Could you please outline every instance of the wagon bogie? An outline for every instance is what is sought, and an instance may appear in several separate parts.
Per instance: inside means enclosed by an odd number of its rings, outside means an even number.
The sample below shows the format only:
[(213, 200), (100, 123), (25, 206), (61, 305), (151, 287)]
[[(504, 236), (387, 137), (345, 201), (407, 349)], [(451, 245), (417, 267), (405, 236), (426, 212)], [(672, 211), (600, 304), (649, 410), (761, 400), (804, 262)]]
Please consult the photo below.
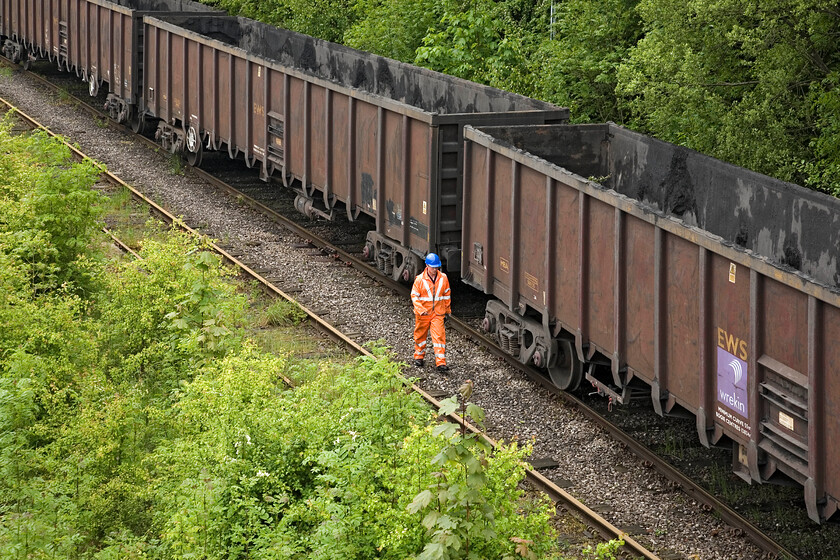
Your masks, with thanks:
[(803, 484), (809, 514), (815, 521), (833, 514), (840, 502), (840, 450), (828, 443), (840, 437), (840, 425), (826, 420), (840, 414), (840, 382), (834, 374), (840, 364), (840, 348), (830, 342), (840, 337), (840, 297), (837, 293), (840, 231), (840, 201), (791, 185), (608, 124), (602, 125), (466, 128), (462, 276), (466, 282), (499, 299), (488, 306), (488, 316), (497, 318), (528, 306), (545, 323), (572, 333), (579, 356), (586, 364), (586, 379), (616, 403), (647, 395), (660, 415), (684, 410), (696, 415), (698, 436), (706, 446), (729, 438), (733, 443), (733, 470), (746, 479), (766, 482), (781, 473)]
[(583, 365), (575, 348), (574, 339), (566, 333), (555, 335), (553, 327), (543, 323), (541, 318), (525, 311), (521, 308), (511, 309), (498, 300), (490, 300), (487, 305), (481, 327), (504, 351), (524, 364), (532, 365), (545, 370), (556, 385), (565, 390), (573, 390), (578, 387), (583, 377)]

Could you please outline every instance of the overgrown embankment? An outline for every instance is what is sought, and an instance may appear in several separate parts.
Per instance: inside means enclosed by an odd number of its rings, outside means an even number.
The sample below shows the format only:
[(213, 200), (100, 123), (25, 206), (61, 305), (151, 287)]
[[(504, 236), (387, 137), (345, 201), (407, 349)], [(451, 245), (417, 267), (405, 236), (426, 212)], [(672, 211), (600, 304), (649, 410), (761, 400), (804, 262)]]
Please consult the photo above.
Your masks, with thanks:
[[(93, 164), (72, 162), (68, 151), (42, 134), (13, 136), (8, 118), (0, 124), (0, 344), (0, 558), (546, 558), (556, 554), (556, 536), (550, 525), (550, 504), (525, 498), (518, 485), (523, 475), (520, 461), (529, 450), (512, 445), (493, 452), (448, 424), (433, 428), (434, 414), (396, 377), (400, 366), (384, 358), (331, 362), (297, 360), (287, 352), (266, 353), (248, 336), (254, 301), (200, 241), (175, 232), (143, 240), (139, 260), (105, 257), (107, 244), (99, 230), (108, 201), (90, 188), (98, 178)], [(280, 373), (295, 380), (295, 389), (283, 384)]]

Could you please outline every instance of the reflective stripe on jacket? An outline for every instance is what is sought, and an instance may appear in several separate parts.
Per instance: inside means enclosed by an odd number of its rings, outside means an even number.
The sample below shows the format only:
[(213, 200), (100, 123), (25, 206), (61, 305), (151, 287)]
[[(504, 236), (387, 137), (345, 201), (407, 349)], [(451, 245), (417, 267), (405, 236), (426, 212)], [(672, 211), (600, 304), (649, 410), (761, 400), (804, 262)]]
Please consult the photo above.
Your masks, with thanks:
[(428, 314), (445, 315), (451, 313), (450, 300), (450, 288), (448, 277), (441, 271), (439, 270), (435, 281), (433, 282), (425, 269), (422, 273), (415, 278), (411, 293), (411, 297), (415, 313), (419, 315)]

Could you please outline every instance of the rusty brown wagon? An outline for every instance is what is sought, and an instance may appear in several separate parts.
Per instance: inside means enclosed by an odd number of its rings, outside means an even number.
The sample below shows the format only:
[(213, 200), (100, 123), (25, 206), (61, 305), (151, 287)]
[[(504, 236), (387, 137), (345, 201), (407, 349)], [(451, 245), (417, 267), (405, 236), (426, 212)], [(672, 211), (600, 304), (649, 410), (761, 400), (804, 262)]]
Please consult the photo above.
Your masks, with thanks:
[(567, 121), (567, 109), (243, 18), (176, 17), (146, 17), (145, 49), (146, 89), (143, 104), (147, 118), (160, 119), (158, 136), (170, 151), (185, 147), (190, 163), (199, 164), (204, 150), (226, 150), (231, 158), (242, 157), (249, 166), (258, 166), (264, 179), (277, 172), (287, 186), (298, 188), (297, 208), (308, 215), (330, 218), (342, 209), (351, 220), (364, 213), (376, 219), (376, 229), (369, 234), (367, 252), (392, 278), (408, 280), (421, 269), (423, 256), (430, 251), (438, 252), (452, 272), (460, 263), (462, 132), (464, 124), (535, 124)]
[(122, 123), (133, 121), (136, 129), (141, 123), (137, 119), (136, 103), (141, 94), (143, 80), (142, 73), (143, 15), (151, 13), (169, 13), (194, 12), (217, 15), (223, 13), (208, 6), (187, 0), (117, 0), (113, 2), (102, 0), (0, 0), (0, 36), (4, 55), (14, 62), (28, 66), (30, 61), (40, 58), (57, 62), (60, 68), (74, 73), (87, 82), (91, 96), (97, 96), (104, 84), (108, 92), (106, 108), (113, 119)]
[(546, 367), (556, 385), (571, 390), (585, 379), (618, 403), (637, 395), (649, 395), (660, 414), (680, 406), (695, 415), (699, 439), (707, 446), (728, 437), (733, 443), (733, 468), (744, 480), (766, 481), (779, 471), (803, 484), (809, 516), (816, 521), (833, 516), (840, 503), (840, 449), (830, 443), (840, 440), (840, 344), (840, 296), (837, 289), (840, 254), (840, 200), (608, 124), (466, 128), (462, 276), (466, 283), (497, 297), (487, 305), (484, 327), (521, 362)]

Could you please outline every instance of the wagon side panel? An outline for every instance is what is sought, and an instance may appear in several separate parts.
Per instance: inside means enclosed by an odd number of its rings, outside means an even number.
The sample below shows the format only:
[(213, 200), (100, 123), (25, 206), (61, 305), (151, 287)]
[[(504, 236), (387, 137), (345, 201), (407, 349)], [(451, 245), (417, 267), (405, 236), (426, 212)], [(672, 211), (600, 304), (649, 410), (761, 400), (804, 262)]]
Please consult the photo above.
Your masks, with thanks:
[(616, 280), (615, 261), (614, 256), (616, 251), (615, 212), (614, 207), (597, 199), (590, 197), (586, 204), (588, 209), (584, 216), (587, 232), (581, 246), (581, 266), (586, 268), (587, 283), (585, 284), (583, 298), (587, 302), (584, 320), (588, 328), (588, 341), (594, 344), (606, 356), (612, 356), (614, 342), (613, 319), (615, 315), (614, 294)]
[[(89, 75), (96, 77), (97, 81), (109, 82), (111, 78), (111, 59), (109, 53), (113, 39), (111, 33), (113, 29), (110, 20), (111, 12), (105, 8), (96, 4), (89, 3), (91, 17), (88, 27), (92, 32), (92, 37), (95, 42), (90, 49), (91, 53)], [(82, 41), (87, 40), (83, 36)]]
[(327, 120), (328, 110), (327, 88), (321, 85), (309, 84), (309, 91), (306, 99), (308, 108), (307, 120), (308, 142), (305, 155), (306, 163), (306, 175), (308, 183), (316, 185), (322, 193), (328, 190), (328, 182), (327, 177), (328, 167), (327, 158), (331, 156), (327, 148), (329, 133), (329, 129)]
[(248, 70), (246, 60), (235, 54), (230, 59), (232, 63), (231, 82), (232, 97), (228, 101), (228, 105), (226, 109), (230, 114), (232, 139), (231, 143), (235, 147), (234, 153), (239, 152), (248, 156), (250, 143), (248, 135), (246, 113), (249, 109), (248, 86), (246, 78)]
[(326, 180), (330, 191), (347, 203), (353, 204), (349, 194), (353, 192), (353, 175), (350, 174), (351, 162), (355, 160), (352, 154), (355, 138), (352, 134), (352, 129), (350, 117), (353, 112), (353, 98), (338, 92), (327, 90), (329, 94), (328, 112), (329, 116), (329, 142), (324, 148), (330, 152), (327, 160), (329, 167), (326, 174)]
[(840, 428), (840, 424), (837, 420), (840, 416), (840, 374), (840, 345), (836, 344), (840, 337), (840, 308), (821, 304), (815, 320), (818, 326), (818, 337), (813, 341), (814, 357), (812, 378), (819, 379), (823, 386), (822, 396), (815, 395), (823, 405), (820, 410), (815, 411), (815, 416), (819, 423), (813, 427), (817, 430), (817, 442), (820, 446), (813, 450), (814, 456), (822, 461), (822, 472), (827, 493), (832, 496), (836, 506), (840, 501)]
[(431, 197), (430, 184), (432, 173), (430, 151), (432, 143), (433, 129), (426, 123), (412, 118), (404, 117), (405, 124), (408, 128), (406, 135), (407, 145), (405, 149), (409, 164), (405, 171), (406, 175), (404, 179), (406, 191), (405, 195), (407, 212), (404, 218), (408, 220), (407, 229), (403, 223), (404, 230), (401, 234), (402, 243), (422, 253), (426, 253), (431, 250), (430, 241), (430, 234), (432, 206), (433, 201)]
[(212, 107), (208, 108), (213, 113), (211, 122), (215, 123), (216, 130), (220, 143), (226, 144), (229, 148), (234, 145), (233, 140), (234, 135), (233, 126), (234, 121), (231, 109), (234, 102), (232, 98), (234, 83), (233, 65), (234, 55), (220, 50), (213, 50), (215, 77), (210, 85), (216, 93), (212, 98)]
[(378, 155), (380, 148), (380, 126), (379, 109), (374, 105), (358, 100), (354, 105), (354, 113), (352, 117), (355, 127), (353, 132), (355, 149), (354, 154), (352, 183), (354, 190), (352, 197), (361, 211), (372, 216), (376, 216), (379, 191)]
[(511, 279), (515, 282), (514, 291), (518, 295), (516, 303), (524, 304), (540, 312), (544, 311), (548, 304), (548, 270), (546, 266), (552, 232), (547, 213), (551, 194), (548, 189), (552, 187), (544, 174), (527, 166), (518, 165), (513, 178), (516, 182), (512, 184), (514, 189), (512, 203), (514, 207), (511, 243), (511, 250), (515, 276)]
[(187, 101), (186, 81), (188, 77), (189, 55), (189, 41), (185, 38), (173, 33), (168, 33), (168, 59), (167, 72), (168, 76), (166, 92), (168, 100), (167, 118), (171, 121), (176, 120), (184, 121), (187, 116), (185, 112)]
[(626, 254), (622, 273), (626, 276), (626, 297), (624, 301), (624, 325), (623, 342), (625, 346), (625, 362), (635, 373), (650, 383), (655, 365), (654, 333), (655, 325), (654, 316), (655, 306), (654, 291), (650, 288), (655, 285), (655, 226), (627, 214), (624, 219), (624, 238), (626, 242)]
[(220, 129), (218, 111), (219, 97), (219, 58), (219, 53), (214, 48), (199, 44), (199, 55), (201, 70), (199, 88), (201, 100), (199, 115), (201, 125), (210, 140), (211, 146), (218, 146)]
[(182, 86), (183, 90), (182, 96), (184, 101), (182, 115), (185, 126), (195, 126), (197, 131), (204, 124), (201, 116), (203, 103), (206, 93), (201, 87), (202, 75), (204, 68), (202, 59), (204, 54), (201, 43), (193, 40), (185, 40), (184, 51), (185, 55)]
[(380, 201), (384, 206), (382, 215), (384, 219), (382, 223), (378, 224), (378, 229), (391, 239), (402, 240), (403, 225), (406, 221), (409, 208), (407, 207), (408, 201), (404, 187), (410, 169), (411, 159), (407, 151), (407, 124), (404, 120), (402, 115), (386, 110), (381, 112), (383, 141), (387, 148), (381, 152), (379, 157), (383, 159), (381, 167)]
[(493, 175), (493, 165), (494, 151), (477, 143), (468, 141), (465, 150), (465, 162), (464, 203), (465, 214), (463, 232), (463, 247), (461, 269), (462, 278), (466, 283), (487, 293), (492, 293), (492, 272), (490, 268), (494, 255), (490, 226), (493, 222), (495, 202)]
[(580, 334), (580, 302), (576, 294), (580, 294), (580, 246), (581, 200), (584, 195), (574, 184), (558, 181), (554, 181), (554, 216), (555, 230), (552, 234), (556, 237), (554, 254), (548, 256), (555, 262), (553, 278), (549, 287), (553, 302), (552, 315), (560, 321), (564, 329), (573, 334)]
[(12, 36), (12, 25), (11, 27), (12, 20), (11, 16), (12, 0), (0, 0), (0, 36), (8, 37)]
[[(696, 245), (678, 236), (663, 233), (660, 270), (663, 275), (660, 280), (657, 298), (659, 302), (657, 318), (661, 326), (656, 332), (653, 342), (659, 346), (656, 352), (660, 359), (659, 366), (654, 370), (662, 391), (666, 391), (677, 401), (691, 410), (695, 410), (698, 391), (697, 381), (699, 370), (697, 359), (699, 346), (699, 311), (697, 299), (699, 271), (698, 250)], [(665, 398), (664, 392), (658, 396)]]
[[(49, 0), (49, 35), (47, 43), (49, 50), (48, 55), (51, 60), (56, 60), (60, 53), (66, 60), (66, 18), (62, 11), (63, 2), (60, 0)], [(0, 30), (1, 35), (3, 30)]]
[(35, 16), (37, 0), (20, 0), (20, 9), (19, 34), (21, 41), (26, 47), (32, 49), (36, 43), (37, 39), (34, 28), (35, 24)]
[[(514, 167), (513, 162), (505, 157), (498, 156), (490, 158), (490, 174), (493, 180), (491, 187), (492, 191), (487, 195), (492, 195), (494, 201), (492, 215), (487, 214), (485, 227), (492, 250), (487, 256), (487, 282), (492, 288), (492, 294), (509, 306), (514, 305), (515, 294), (511, 291), (513, 270), (512, 266), (511, 243), (512, 232), (510, 219), (512, 206), (511, 202), (512, 184), (511, 180)], [(474, 198), (473, 204), (481, 202)], [(480, 210), (480, 206), (472, 211)]]
[(708, 357), (715, 366), (707, 369), (707, 374), (711, 376), (708, 385), (712, 390), (715, 423), (730, 437), (744, 445), (754, 434), (750, 421), (750, 414), (755, 414), (756, 403), (751, 396), (757, 381), (757, 373), (755, 369), (755, 343), (751, 344), (750, 320), (751, 274), (748, 268), (739, 266), (721, 255), (715, 254), (711, 257), (710, 280), (713, 305), (711, 327), (713, 350)]
[(40, 0), (21, 0), (22, 6), (22, 12), (21, 29), (23, 42), (29, 49), (36, 50), (39, 45), (38, 22), (38, 16)]
[(266, 92), (265, 88), (266, 72), (266, 67), (258, 62), (248, 62), (247, 67), (247, 83), (248, 99), (246, 105), (248, 148), (253, 163), (265, 161), (266, 152), (265, 122), (266, 114)]
[(777, 468), (802, 481), (808, 478), (810, 469), (809, 446), (817, 442), (809, 442), (809, 393), (815, 388), (810, 386), (809, 373), (809, 298), (806, 294), (761, 275), (755, 275), (756, 293), (753, 303), (755, 307), (754, 336), (756, 403), (753, 422), (758, 428), (753, 436), (759, 448), (768, 455), (762, 477), (770, 477)]
[(286, 149), (286, 159), (287, 171), (303, 181), (308, 181), (304, 160), (305, 144), (307, 140), (306, 122), (308, 108), (306, 102), (307, 85), (305, 81), (293, 76), (287, 76), (288, 98), (287, 102), (286, 127), (288, 134)]

